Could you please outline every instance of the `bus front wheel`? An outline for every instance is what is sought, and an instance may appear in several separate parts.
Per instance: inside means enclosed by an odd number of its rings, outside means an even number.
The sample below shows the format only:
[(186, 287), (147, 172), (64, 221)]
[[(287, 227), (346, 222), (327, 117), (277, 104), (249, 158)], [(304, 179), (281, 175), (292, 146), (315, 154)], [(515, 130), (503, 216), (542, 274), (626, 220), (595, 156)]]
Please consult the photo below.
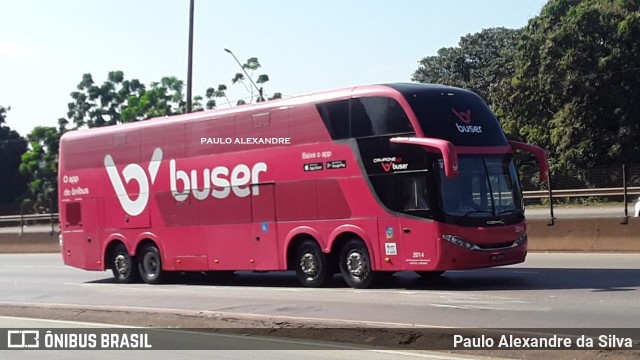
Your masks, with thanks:
[(162, 268), (162, 262), (160, 252), (156, 246), (152, 244), (148, 244), (141, 249), (138, 256), (139, 260), (138, 265), (140, 276), (145, 283), (152, 284), (156, 284), (161, 283), (164, 277), (165, 273)]
[(117, 244), (110, 253), (110, 266), (115, 280), (119, 283), (132, 283), (140, 280), (137, 271), (137, 265), (136, 258), (129, 255), (126, 247), (122, 244)]
[(296, 253), (296, 274), (300, 283), (304, 286), (309, 287), (320, 287), (326, 284), (331, 277), (329, 276), (327, 259), (321, 249), (315, 241), (310, 240), (306, 240), (298, 246)]
[(340, 254), (340, 268), (343, 278), (348, 285), (354, 288), (365, 288), (372, 284), (375, 278), (376, 273), (372, 269), (371, 259), (366, 246), (362, 241), (353, 239), (348, 241), (343, 247)]

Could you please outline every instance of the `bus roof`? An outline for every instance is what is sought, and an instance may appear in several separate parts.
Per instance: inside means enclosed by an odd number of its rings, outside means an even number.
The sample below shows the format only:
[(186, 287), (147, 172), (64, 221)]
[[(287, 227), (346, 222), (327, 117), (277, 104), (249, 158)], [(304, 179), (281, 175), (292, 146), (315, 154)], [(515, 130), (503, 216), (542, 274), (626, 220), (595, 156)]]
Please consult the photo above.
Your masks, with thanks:
[(473, 92), (447, 86), (441, 85), (410, 83), (393, 83), (389, 84), (366, 85), (306, 94), (298, 95), (289, 98), (272, 100), (258, 103), (236, 106), (228, 108), (202, 111), (154, 118), (113, 126), (108, 126), (67, 132), (63, 137), (65, 141), (77, 138), (83, 138), (88, 136), (103, 135), (119, 133), (123, 131), (142, 130), (166, 124), (186, 123), (236, 114), (240, 114), (264, 111), (308, 104), (309, 105), (335, 100), (347, 99), (356, 96), (396, 96), (400, 94), (406, 96), (416, 91), (438, 92), (454, 90), (472, 93)]

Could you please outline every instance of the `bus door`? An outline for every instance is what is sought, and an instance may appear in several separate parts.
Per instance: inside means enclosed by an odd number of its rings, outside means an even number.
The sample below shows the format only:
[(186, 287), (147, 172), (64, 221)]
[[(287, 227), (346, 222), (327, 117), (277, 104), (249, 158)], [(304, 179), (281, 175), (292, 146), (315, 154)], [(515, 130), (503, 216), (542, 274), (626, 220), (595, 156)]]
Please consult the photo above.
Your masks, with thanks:
[(427, 271), (430, 263), (436, 263), (437, 255), (436, 242), (433, 234), (437, 234), (435, 223), (431, 221), (419, 220), (404, 218), (400, 218), (400, 229), (402, 234), (403, 244), (402, 254), (405, 270)]
[(433, 210), (431, 204), (433, 197), (429, 195), (428, 179), (425, 170), (402, 173), (397, 173), (392, 176), (380, 177), (386, 186), (379, 186), (378, 194), (389, 209), (395, 212), (396, 216), (382, 218), (378, 219), (380, 246), (379, 252), (382, 257), (380, 270), (392, 270), (418, 270), (435, 258), (435, 240), (432, 235), (436, 232), (433, 220)]
[(275, 187), (273, 183), (253, 185), (258, 188), (258, 194), (251, 196), (253, 229), (252, 236), (253, 241), (252, 252), (252, 259), (255, 261), (254, 266), (255, 270), (272, 270), (278, 268), (278, 249), (275, 204)]
[(418, 219), (399, 217), (378, 218), (378, 235), (380, 247), (378, 251), (379, 256), (378, 263), (382, 265), (376, 270), (387, 271), (412, 270), (426, 270), (430, 262), (434, 261), (437, 255), (435, 248), (435, 240), (428, 235), (435, 232), (434, 223)]
[(436, 227), (433, 218), (433, 208), (432, 204), (434, 198), (430, 192), (433, 187), (428, 185), (428, 177), (426, 171), (415, 171), (417, 172), (402, 174), (400, 177), (401, 200), (400, 209), (405, 216), (399, 217), (399, 231), (402, 237), (402, 254), (405, 270), (427, 270), (424, 268), (437, 258), (434, 234), (436, 234)]

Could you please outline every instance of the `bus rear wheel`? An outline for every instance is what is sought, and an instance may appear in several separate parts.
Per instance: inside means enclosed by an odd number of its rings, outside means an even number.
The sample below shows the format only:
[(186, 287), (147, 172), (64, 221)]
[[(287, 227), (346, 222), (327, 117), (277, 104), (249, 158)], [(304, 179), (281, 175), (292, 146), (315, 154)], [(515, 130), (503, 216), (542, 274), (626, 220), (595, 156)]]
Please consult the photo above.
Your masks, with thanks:
[(117, 244), (110, 253), (110, 266), (115, 280), (119, 283), (131, 283), (139, 281), (139, 274), (136, 270), (137, 266), (136, 258), (129, 255), (126, 247), (122, 244)]
[(365, 288), (371, 285), (375, 281), (376, 273), (372, 269), (371, 259), (366, 246), (362, 241), (354, 239), (348, 241), (343, 247), (340, 253), (340, 268), (343, 278), (348, 285), (354, 288)]
[(144, 282), (150, 284), (157, 284), (162, 282), (165, 276), (165, 273), (162, 268), (162, 262), (160, 252), (156, 246), (152, 244), (145, 245), (140, 251), (139, 256), (138, 268), (141, 277)]
[(306, 240), (299, 245), (296, 251), (296, 262), (295, 266), (296, 274), (300, 283), (306, 287), (320, 287), (327, 284), (331, 277), (329, 275), (327, 259), (321, 249), (315, 241), (311, 240)]

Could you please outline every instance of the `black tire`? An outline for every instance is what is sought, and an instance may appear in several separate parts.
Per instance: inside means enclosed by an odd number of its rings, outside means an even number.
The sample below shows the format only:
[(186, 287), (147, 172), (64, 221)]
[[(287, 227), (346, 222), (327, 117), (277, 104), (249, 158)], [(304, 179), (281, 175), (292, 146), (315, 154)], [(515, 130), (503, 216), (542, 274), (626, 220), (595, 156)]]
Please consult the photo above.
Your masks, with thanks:
[(320, 287), (326, 285), (332, 277), (330, 273), (327, 258), (315, 241), (311, 240), (306, 240), (300, 244), (296, 250), (295, 259), (295, 269), (299, 282), (306, 287)]
[(121, 283), (131, 283), (138, 282), (140, 279), (137, 265), (136, 258), (129, 255), (126, 247), (122, 244), (118, 244), (110, 251), (109, 260), (109, 264), (116, 282)]
[(152, 244), (148, 244), (142, 247), (138, 255), (138, 267), (140, 276), (145, 283), (152, 284), (159, 284), (164, 280), (166, 273), (162, 268), (162, 262), (160, 252), (156, 246)]
[(341, 250), (340, 255), (340, 268), (344, 281), (351, 287), (360, 289), (365, 288), (373, 284), (376, 277), (377, 273), (372, 270), (371, 258), (368, 250), (365, 244), (360, 240), (353, 239), (348, 241)]
[(434, 279), (439, 278), (443, 273), (444, 275), (445, 271), (416, 271), (416, 275), (417, 274), (424, 279), (430, 280), (428, 279)]

